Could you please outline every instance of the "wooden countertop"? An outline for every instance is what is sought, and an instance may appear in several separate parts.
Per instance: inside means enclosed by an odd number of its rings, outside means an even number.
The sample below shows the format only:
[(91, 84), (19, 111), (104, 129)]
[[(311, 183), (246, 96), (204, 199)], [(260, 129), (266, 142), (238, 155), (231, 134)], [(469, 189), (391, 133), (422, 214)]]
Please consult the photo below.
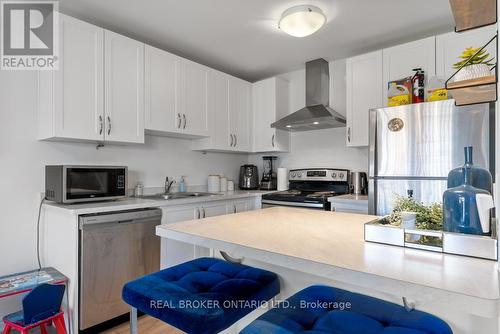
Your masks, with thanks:
[(378, 218), (374, 216), (281, 207), (275, 207), (266, 209), (158, 226), (157, 235), (168, 238), (219, 249), (229, 250), (239, 246), (249, 250), (257, 250), (264, 254), (285, 256), (293, 261), (309, 262), (387, 278), (454, 293), (490, 300), (499, 300), (498, 262), (372, 243), (364, 241), (364, 224)]

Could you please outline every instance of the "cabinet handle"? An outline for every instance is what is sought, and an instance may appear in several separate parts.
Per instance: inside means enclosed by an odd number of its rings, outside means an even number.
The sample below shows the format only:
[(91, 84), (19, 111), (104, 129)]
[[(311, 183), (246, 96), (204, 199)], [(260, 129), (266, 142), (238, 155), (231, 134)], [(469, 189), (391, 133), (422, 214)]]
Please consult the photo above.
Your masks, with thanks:
[(183, 114), (183, 120), (184, 122), (183, 129), (185, 129), (187, 124), (187, 119), (185, 114)]
[(201, 217), (201, 213), (199, 208), (197, 208), (197, 219), (200, 219)]
[(103, 131), (103, 119), (102, 115), (99, 115), (99, 125), (100, 123), (99, 127), (100, 125), (99, 131), (99, 135), (102, 135)]
[(108, 125), (108, 129), (107, 133), (109, 136), (112, 128), (111, 120), (109, 116), (107, 116)]
[(234, 135), (230, 134), (230, 146), (233, 147), (234, 139), (233, 141), (233, 136)]
[(274, 149), (275, 145), (275, 134), (273, 134), (272, 139), (272, 146)]
[(351, 142), (351, 129), (352, 128), (348, 127), (348, 133), (347, 131), (348, 138), (348, 142)]
[(206, 218), (206, 213), (205, 208), (202, 208), (203, 214), (203, 218)]
[(237, 209), (235, 203), (233, 206), (233, 213), (237, 213)]
[(181, 116), (179, 112), (177, 115), (178, 119), (177, 128), (180, 129), (182, 120), (181, 121)]
[(238, 146), (237, 145), (237, 137), (238, 136), (234, 135), (235, 140), (234, 147)]

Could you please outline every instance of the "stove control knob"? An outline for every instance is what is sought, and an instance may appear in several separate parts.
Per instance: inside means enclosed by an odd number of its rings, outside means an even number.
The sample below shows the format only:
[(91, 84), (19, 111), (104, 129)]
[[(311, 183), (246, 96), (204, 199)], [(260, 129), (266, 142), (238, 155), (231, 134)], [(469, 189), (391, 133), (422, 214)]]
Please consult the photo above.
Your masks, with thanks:
[(297, 177), (300, 178), (302, 177), (302, 173), (297, 173)]
[(334, 172), (333, 171), (332, 175), (331, 175), (334, 180), (337, 176), (338, 175)]
[(294, 172), (292, 172), (291, 175), (292, 178), (296, 177), (296, 173)]
[(339, 177), (342, 181), (344, 178), (344, 173), (340, 173), (339, 176)]

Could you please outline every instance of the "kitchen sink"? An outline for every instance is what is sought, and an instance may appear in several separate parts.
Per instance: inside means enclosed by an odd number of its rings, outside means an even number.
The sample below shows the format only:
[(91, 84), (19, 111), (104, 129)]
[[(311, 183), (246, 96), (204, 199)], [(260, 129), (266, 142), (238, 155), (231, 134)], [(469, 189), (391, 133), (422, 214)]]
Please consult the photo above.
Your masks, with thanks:
[(149, 199), (162, 200), (183, 199), (181, 198), (203, 197), (210, 196), (223, 195), (219, 193), (201, 192), (185, 192), (183, 193), (170, 193), (164, 194), (162, 193), (158, 194), (141, 196), (140, 198)]

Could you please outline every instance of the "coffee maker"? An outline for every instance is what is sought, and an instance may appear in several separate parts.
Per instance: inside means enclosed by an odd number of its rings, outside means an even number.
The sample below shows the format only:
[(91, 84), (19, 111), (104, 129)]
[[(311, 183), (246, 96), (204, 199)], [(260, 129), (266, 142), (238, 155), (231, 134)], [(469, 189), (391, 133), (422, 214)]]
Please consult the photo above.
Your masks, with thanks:
[(277, 175), (275, 169), (275, 162), (278, 158), (275, 156), (263, 156), (263, 175), (260, 184), (260, 189), (265, 190), (277, 190)]

